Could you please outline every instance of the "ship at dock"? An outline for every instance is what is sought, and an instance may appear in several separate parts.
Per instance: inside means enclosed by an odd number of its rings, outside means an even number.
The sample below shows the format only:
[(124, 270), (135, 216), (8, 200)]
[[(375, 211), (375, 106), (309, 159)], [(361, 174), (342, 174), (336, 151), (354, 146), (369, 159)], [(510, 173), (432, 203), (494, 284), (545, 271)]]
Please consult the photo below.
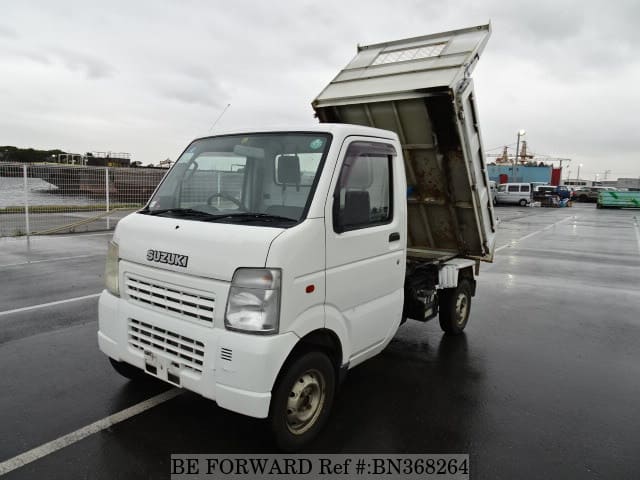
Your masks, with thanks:
[(560, 185), (562, 181), (562, 174), (563, 162), (571, 162), (571, 158), (561, 158), (548, 155), (537, 155), (528, 150), (527, 141), (522, 141), (522, 148), (516, 151), (516, 155), (512, 156), (508, 153), (508, 146), (504, 146), (502, 153), (497, 154), (487, 153), (487, 171), (490, 180), (498, 184), (509, 183), (526, 183), (552, 185)]

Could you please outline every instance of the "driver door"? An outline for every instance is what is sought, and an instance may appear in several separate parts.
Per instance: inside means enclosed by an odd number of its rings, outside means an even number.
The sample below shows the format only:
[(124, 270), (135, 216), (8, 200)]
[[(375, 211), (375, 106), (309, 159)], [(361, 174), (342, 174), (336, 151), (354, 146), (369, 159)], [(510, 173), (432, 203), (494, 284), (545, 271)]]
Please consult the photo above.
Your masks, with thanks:
[(406, 250), (404, 209), (398, 207), (404, 200), (405, 192), (395, 186), (405, 182), (394, 183), (394, 179), (405, 179), (393, 144), (364, 138), (353, 137), (345, 141), (333, 180), (332, 195), (327, 203), (325, 215), (326, 247), (326, 303), (339, 311), (350, 335), (352, 356), (350, 360), (352, 365), (364, 360), (377, 352), (376, 347), (381, 346), (397, 327), (400, 321), (402, 309)]

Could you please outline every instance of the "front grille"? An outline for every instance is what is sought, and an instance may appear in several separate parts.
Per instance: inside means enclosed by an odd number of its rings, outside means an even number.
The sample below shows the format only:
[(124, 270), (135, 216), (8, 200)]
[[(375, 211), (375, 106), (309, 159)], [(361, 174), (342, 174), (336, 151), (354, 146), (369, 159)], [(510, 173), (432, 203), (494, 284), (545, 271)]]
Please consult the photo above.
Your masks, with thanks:
[(189, 369), (197, 373), (201, 374), (203, 370), (204, 354), (205, 347), (204, 343), (145, 322), (134, 319), (129, 319), (129, 329), (128, 334), (130, 347), (143, 352), (148, 350), (163, 352), (174, 363), (181, 367)]
[(183, 290), (174, 286), (127, 274), (125, 280), (127, 296), (133, 301), (170, 312), (186, 318), (204, 321), (212, 325), (214, 316), (215, 300), (214, 296), (205, 296)]

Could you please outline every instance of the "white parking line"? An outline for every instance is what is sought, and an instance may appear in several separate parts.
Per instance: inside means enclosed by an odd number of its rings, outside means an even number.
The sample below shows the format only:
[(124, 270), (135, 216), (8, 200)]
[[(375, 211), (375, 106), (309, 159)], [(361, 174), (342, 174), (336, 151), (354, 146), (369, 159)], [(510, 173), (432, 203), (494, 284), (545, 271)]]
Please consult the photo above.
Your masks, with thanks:
[(0, 317), (3, 316), (33, 310), (51, 306), (74, 302), (92, 298), (100, 297), (100, 293), (96, 293), (92, 294), (73, 298), (51, 302), (15, 309), (0, 312)]
[(63, 436), (0, 463), (0, 476), (4, 475), (16, 469), (26, 465), (77, 442), (91, 435), (99, 432), (174, 398), (182, 393), (182, 390), (174, 388), (150, 398), (133, 406), (115, 413), (111, 415)]
[(637, 216), (634, 216), (634, 225), (637, 243), (638, 245), (639, 254), (640, 252), (640, 234), (639, 221)]
[(567, 221), (576, 217), (574, 216), (571, 216), (564, 218), (553, 223), (541, 229), (528, 234), (516, 239), (505, 245), (499, 247), (495, 249), (495, 253), (496, 252), (500, 251), (506, 248), (514, 247), (515, 246), (524, 240), (550, 229), (557, 225)]
[(61, 257), (50, 259), (39, 260), (22, 262), (10, 264), (0, 264), (0, 268), (7, 267), (36, 264), (43, 263), (60, 261), (81, 258), (93, 257), (100, 256), (105, 256), (106, 252), (105, 253), (95, 254), (91, 254), (79, 255), (73, 256)]

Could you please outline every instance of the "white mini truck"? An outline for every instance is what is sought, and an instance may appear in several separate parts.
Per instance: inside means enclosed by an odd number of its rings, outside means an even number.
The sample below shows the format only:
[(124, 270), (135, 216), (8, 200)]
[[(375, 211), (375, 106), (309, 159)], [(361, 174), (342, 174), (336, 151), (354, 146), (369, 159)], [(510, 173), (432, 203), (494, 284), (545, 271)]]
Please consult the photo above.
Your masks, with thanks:
[(439, 315), (440, 327), (448, 334), (460, 334), (467, 324), (480, 261), (492, 261), (495, 225), (469, 73), (490, 32), (488, 25), (397, 42), (361, 47), (357, 56), (312, 103), (322, 123), (294, 129), (251, 131), (201, 138), (191, 143), (162, 181), (145, 208), (120, 220), (108, 249), (106, 287), (99, 300), (99, 345), (118, 372), (131, 379), (150, 375), (213, 400), (223, 408), (270, 421), (278, 446), (293, 451), (312, 439), (326, 422), (338, 385), (348, 370), (382, 351), (405, 320), (426, 321)]

